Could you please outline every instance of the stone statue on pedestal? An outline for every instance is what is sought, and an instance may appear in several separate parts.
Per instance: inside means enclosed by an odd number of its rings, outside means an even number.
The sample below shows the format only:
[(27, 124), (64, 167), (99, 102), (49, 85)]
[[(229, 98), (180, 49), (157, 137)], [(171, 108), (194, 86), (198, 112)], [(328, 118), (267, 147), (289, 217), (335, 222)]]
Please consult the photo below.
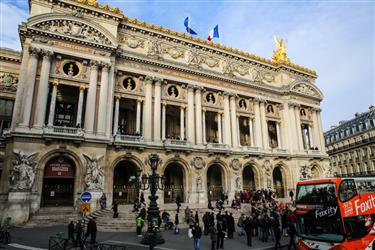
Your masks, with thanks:
[(32, 188), (35, 178), (35, 167), (36, 163), (34, 160), (38, 153), (27, 154), (20, 151), (18, 152), (13, 152), (15, 159), (13, 162), (13, 167), (10, 171), (10, 190), (17, 191), (22, 191), (29, 190)]
[(102, 161), (103, 155), (93, 156), (88, 155), (82, 152), (82, 156), (86, 159), (86, 164), (87, 170), (84, 178), (87, 190), (96, 191), (103, 191), (104, 189), (104, 172), (100, 164), (101, 159)]

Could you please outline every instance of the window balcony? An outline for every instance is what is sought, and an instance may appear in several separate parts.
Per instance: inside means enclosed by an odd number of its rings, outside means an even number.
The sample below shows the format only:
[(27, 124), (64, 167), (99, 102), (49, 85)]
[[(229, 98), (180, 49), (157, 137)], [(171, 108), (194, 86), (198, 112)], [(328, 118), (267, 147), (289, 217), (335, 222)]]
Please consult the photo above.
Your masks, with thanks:
[(137, 135), (115, 135), (114, 138), (114, 143), (118, 145), (126, 145), (133, 146), (131, 145), (137, 146), (144, 145), (144, 140), (143, 136)]
[(171, 139), (167, 139), (165, 140), (164, 141), (164, 146), (168, 149), (179, 149), (186, 150), (191, 148), (190, 145), (190, 144), (187, 140)]
[(66, 138), (70, 139), (74, 138), (77, 140), (83, 140), (84, 136), (84, 130), (81, 128), (68, 127), (60, 126), (48, 126), (50, 127), (45, 127), (43, 130), (43, 135), (44, 137), (55, 138)]
[(208, 151), (215, 152), (229, 152), (230, 149), (228, 145), (227, 144), (215, 143), (207, 143), (206, 147)]
[(260, 148), (258, 147), (247, 146), (243, 146), (241, 147), (243, 152), (248, 153), (258, 153), (260, 150)]

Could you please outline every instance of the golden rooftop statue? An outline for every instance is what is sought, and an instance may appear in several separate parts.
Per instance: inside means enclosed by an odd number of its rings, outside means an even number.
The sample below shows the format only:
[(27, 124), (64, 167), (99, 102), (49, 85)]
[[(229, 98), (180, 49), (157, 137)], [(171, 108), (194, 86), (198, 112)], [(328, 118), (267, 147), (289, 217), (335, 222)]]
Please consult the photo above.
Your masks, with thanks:
[(286, 50), (286, 46), (287, 40), (285, 43), (282, 38), (280, 40), (275, 36), (274, 35), (274, 40), (276, 44), (276, 50), (273, 51), (274, 53), (272, 57), (273, 60), (277, 63), (290, 62), (290, 60), (287, 56)]

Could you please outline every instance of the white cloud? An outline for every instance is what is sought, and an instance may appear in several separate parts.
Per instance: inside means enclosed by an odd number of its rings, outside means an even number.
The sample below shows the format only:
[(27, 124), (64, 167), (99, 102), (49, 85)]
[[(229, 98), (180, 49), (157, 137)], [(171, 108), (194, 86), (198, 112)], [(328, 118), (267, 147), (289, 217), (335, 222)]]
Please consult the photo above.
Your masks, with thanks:
[(28, 12), (24, 9), (16, 6), (14, 2), (1, 1), (0, 4), (0, 47), (6, 47), (18, 50), (22, 49), (21, 48), (20, 40), (18, 34), (18, 26), (21, 22), (25, 21), (28, 17)]

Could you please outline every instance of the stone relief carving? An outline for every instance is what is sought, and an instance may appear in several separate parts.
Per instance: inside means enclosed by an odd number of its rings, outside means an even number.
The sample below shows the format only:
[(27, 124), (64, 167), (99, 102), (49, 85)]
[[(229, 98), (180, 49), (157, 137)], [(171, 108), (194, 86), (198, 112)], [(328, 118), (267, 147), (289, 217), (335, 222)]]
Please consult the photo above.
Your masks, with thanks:
[(13, 162), (13, 167), (10, 171), (10, 190), (17, 191), (30, 190), (34, 184), (35, 176), (35, 167), (36, 163), (34, 160), (39, 153), (37, 152), (29, 154), (23, 153), (22, 151), (16, 152), (14, 151), (15, 160)]
[(249, 68), (243, 65), (239, 64), (237, 66), (236, 64), (235, 71), (237, 72), (242, 76), (244, 76), (248, 74), (249, 72)]
[(188, 65), (195, 68), (201, 68), (201, 65), (202, 59), (199, 53), (198, 49), (193, 50), (189, 51), (188, 56)]
[(260, 73), (258, 69), (254, 67), (253, 67), (251, 68), (250, 68), (249, 72), (251, 82), (252, 81), (261, 81), (261, 77)]
[(196, 180), (196, 185), (197, 191), (201, 191), (202, 189), (202, 177), (200, 173), (199, 172)]
[(164, 51), (165, 52), (169, 55), (174, 59), (177, 59), (181, 57), (184, 57), (184, 51), (176, 47), (167, 47), (169, 48), (165, 48)]
[(51, 20), (42, 22), (35, 25), (35, 27), (44, 31), (49, 32), (55, 33), (59, 34), (87, 40), (93, 42), (105, 45), (112, 45), (109, 39), (99, 31), (88, 25), (72, 20)]
[(337, 171), (337, 169), (333, 169), (332, 165), (330, 164), (329, 164), (325, 166), (325, 170), (323, 176), (328, 177), (333, 177), (334, 173), (338, 172)]
[(126, 42), (127, 46), (134, 49), (139, 47), (144, 48), (144, 40), (138, 38), (134, 36), (129, 36), (131, 37), (125, 37), (124, 36), (123, 41)]
[(162, 49), (161, 42), (157, 39), (153, 39), (148, 42), (148, 44), (147, 55), (156, 59), (161, 59), (162, 55)]
[(17, 88), (18, 79), (18, 75), (16, 75), (14, 74), (1, 72), (0, 75), (0, 91), (11, 92), (16, 92)]
[(311, 179), (312, 177), (311, 167), (306, 165), (302, 165), (300, 168), (300, 179), (303, 180)]
[(86, 173), (84, 178), (87, 190), (98, 191), (102, 191), (104, 188), (104, 172), (99, 162), (103, 159), (103, 155), (93, 156), (87, 155), (89, 154), (82, 153), (82, 155), (86, 160)]
[(264, 169), (266, 174), (267, 184), (267, 188), (271, 188), (272, 184), (271, 174), (272, 166), (271, 162), (268, 160), (267, 159), (264, 163)]
[(294, 86), (292, 90), (299, 93), (310, 96), (319, 97), (320, 97), (319, 93), (317, 93), (317, 91), (310, 86), (309, 86), (306, 84), (301, 83), (295, 86)]
[(222, 61), (222, 70), (223, 74), (233, 77), (234, 76), (233, 71), (234, 73), (234, 69), (233, 62), (229, 61), (231, 60), (226, 59)]
[(235, 180), (236, 188), (237, 190), (241, 189), (241, 178), (238, 176), (236, 176)]
[(231, 162), (231, 167), (236, 171), (237, 171), (241, 168), (241, 164), (239, 160), (237, 159), (233, 159)]
[(190, 164), (192, 165), (190, 166), (192, 166), (199, 170), (200, 169), (204, 168), (206, 164), (202, 157), (194, 157)]
[(202, 59), (202, 63), (203, 62), (208, 66), (211, 68), (217, 67), (219, 63), (219, 60), (215, 58), (211, 57), (205, 57)]

